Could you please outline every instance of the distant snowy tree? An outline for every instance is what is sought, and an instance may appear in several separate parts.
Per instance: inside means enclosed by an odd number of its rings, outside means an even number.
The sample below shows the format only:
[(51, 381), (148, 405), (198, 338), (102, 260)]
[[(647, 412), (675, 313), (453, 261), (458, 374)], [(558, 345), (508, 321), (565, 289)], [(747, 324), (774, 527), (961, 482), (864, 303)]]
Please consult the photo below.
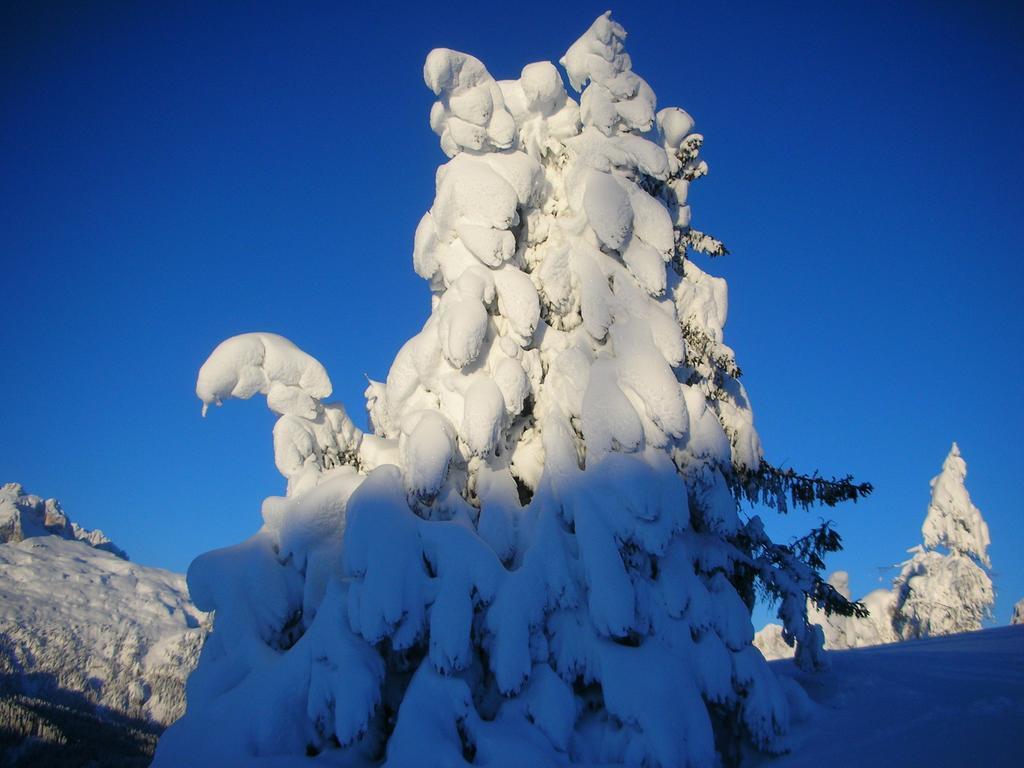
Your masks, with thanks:
[[(980, 629), (984, 618), (990, 617), (994, 595), (987, 569), (991, 566), (987, 553), (990, 540), (987, 526), (965, 489), (966, 465), (955, 442), (940, 474), (931, 480), (932, 496), (927, 516), (922, 528), (924, 545), (912, 548), (913, 558), (903, 563), (891, 589), (877, 589), (858, 601), (867, 609), (868, 616), (828, 614), (810, 604), (807, 618), (822, 629), (825, 649), (836, 650), (876, 645), (908, 639)], [(793, 650), (780, 642), (782, 626), (769, 623), (755, 635), (755, 643), (769, 659), (793, 656)], [(846, 599), (850, 598), (848, 573), (836, 572), (827, 579)], [(1024, 612), (1024, 601), (1017, 605)]]
[(932, 497), (922, 529), (924, 544), (912, 549), (913, 557), (905, 563), (894, 583), (896, 597), (893, 612), (893, 623), (896, 633), (904, 639), (947, 634), (981, 629), (983, 619), (991, 616), (994, 594), (988, 570), (991, 566), (987, 551), (990, 541), (988, 528), (979, 511), (972, 503), (965, 487), (966, 464), (954, 442), (940, 474), (931, 480)]
[(784, 749), (790, 713), (785, 687), (753, 646), (750, 614), (757, 589), (777, 598), (786, 636), (805, 668), (821, 666), (821, 633), (807, 621), (807, 598), (824, 611), (861, 611), (821, 578), (822, 557), (841, 543), (829, 524), (786, 546), (772, 542), (758, 518), (742, 519), (739, 500), (762, 500), (779, 509), (855, 499), (871, 487), (776, 469), (765, 463), (734, 353), (722, 340), (728, 302), (725, 281), (701, 270), (689, 256), (725, 254), (721, 242), (690, 227), (689, 184), (707, 173), (691, 117), (679, 108), (655, 109), (655, 95), (624, 52), (625, 31), (605, 13), (560, 60), (581, 100), (570, 99), (557, 68), (546, 62), (527, 65), (518, 79), (499, 82), (471, 55), (440, 48), (427, 56), (423, 77), (437, 98), (429, 120), (450, 160), (437, 171), (436, 199), (415, 232), (414, 267), (432, 288), (431, 314), (422, 330), (400, 349), (385, 382), (371, 382), (366, 394), (373, 434), (356, 429), (340, 405), (325, 403), (332, 386), (322, 365), (287, 340), (266, 332), (235, 337), (219, 346), (200, 370), (197, 392), (206, 405), (261, 392), (280, 417), (274, 429), (275, 463), (288, 480), (287, 495), (264, 501), (262, 529), (245, 543), (198, 557), (188, 574), (196, 605), (216, 612), (215, 630), (189, 683), (187, 715), (163, 737), (155, 765), (236, 765), (246, 757), (318, 754), (331, 764), (400, 766), (622, 764), (653, 766), (710, 766), (735, 759), (744, 743), (770, 752)]

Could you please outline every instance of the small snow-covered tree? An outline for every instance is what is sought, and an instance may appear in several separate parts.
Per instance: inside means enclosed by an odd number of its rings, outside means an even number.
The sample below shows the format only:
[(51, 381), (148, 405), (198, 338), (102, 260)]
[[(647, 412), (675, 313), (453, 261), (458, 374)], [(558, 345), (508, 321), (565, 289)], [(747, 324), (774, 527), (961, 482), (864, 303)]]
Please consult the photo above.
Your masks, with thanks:
[(991, 616), (994, 594), (988, 570), (991, 566), (987, 551), (990, 541), (988, 528), (978, 508), (974, 506), (964, 485), (967, 469), (955, 441), (939, 474), (931, 480), (931, 500), (922, 529), (924, 544), (911, 549), (913, 556), (905, 562), (894, 584), (893, 626), (897, 634), (904, 639), (947, 634), (981, 629), (983, 619)]
[(1010, 622), (1011, 625), (1020, 624), (1024, 624), (1024, 599), (1023, 599), (1014, 604)]
[(653, 90), (633, 71), (622, 28), (605, 13), (560, 60), (581, 100), (569, 98), (558, 70), (548, 61), (527, 65), (516, 80), (496, 82), (476, 57), (442, 48), (429, 53), (424, 80), (437, 97), (429, 119), (449, 160), (438, 171), (435, 201), (415, 232), (414, 267), (432, 288), (431, 313), (423, 329), (400, 349), (385, 382), (371, 382), (366, 395), (373, 433), (357, 430), (339, 404), (324, 403), (332, 388), (323, 366), (283, 337), (263, 333), (238, 336), (220, 345), (200, 370), (197, 392), (205, 405), (261, 392), (280, 417), (274, 429), (275, 462), (288, 481), (287, 495), (264, 501), (262, 530), (241, 545), (203, 555), (190, 567), (189, 582), (196, 605), (216, 612), (216, 624), (188, 690), (188, 713), (162, 739), (155, 765), (238, 763), (248, 757), (319, 754), (327, 763), (394, 766), (622, 764), (653, 766), (710, 766), (735, 757), (744, 743), (772, 752), (784, 749), (789, 716), (785, 687), (753, 646), (750, 613), (757, 588), (779, 599), (785, 636), (806, 668), (821, 665), (821, 633), (807, 622), (807, 596), (824, 611), (859, 611), (819, 575), (823, 554), (840, 546), (829, 524), (786, 546), (771, 541), (758, 518), (742, 519), (738, 500), (759, 499), (779, 508), (854, 499), (871, 487), (778, 470), (765, 463), (734, 353), (724, 342), (726, 283), (696, 266), (692, 254), (723, 255), (723, 244), (690, 225), (689, 185), (707, 172), (692, 118), (680, 108), (656, 110)]

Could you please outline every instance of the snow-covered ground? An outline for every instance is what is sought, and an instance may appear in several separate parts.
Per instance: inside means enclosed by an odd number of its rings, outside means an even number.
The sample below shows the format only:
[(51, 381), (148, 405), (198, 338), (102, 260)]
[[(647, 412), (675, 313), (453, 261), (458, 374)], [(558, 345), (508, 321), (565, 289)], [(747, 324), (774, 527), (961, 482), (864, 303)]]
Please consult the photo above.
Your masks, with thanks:
[(795, 678), (809, 694), (807, 717), (792, 730), (793, 751), (785, 757), (758, 761), (762, 768), (788, 768), (800, 766), (932, 768), (970, 766), (982, 768), (1024, 765), (1021, 730), (1024, 725), (1024, 626), (1009, 626), (955, 635), (830, 653), (832, 670), (811, 675), (799, 672), (791, 660), (773, 662), (774, 671)]

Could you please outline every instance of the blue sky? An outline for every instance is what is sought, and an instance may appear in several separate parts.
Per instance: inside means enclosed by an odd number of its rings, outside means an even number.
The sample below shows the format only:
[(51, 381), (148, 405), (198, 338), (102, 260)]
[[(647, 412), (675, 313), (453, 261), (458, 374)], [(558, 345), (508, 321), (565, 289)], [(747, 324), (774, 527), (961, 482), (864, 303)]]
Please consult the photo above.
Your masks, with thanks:
[[(236, 333), (265, 329), (286, 335), (326, 364), (339, 399), (361, 420), (365, 374), (381, 380), (401, 343), (419, 329), (429, 310), (429, 290), (410, 268), (413, 228), (432, 200), (434, 168), (444, 159), (426, 121), (432, 97), (421, 81), (422, 60), (434, 45), (477, 54), (497, 78), (515, 77), (526, 62), (557, 58), (605, 7), (604, 3), (518, 3), (499, 15), (474, 4), (369, 7), (205, 4), (5, 5), (0, 25), (0, 256), (2, 263), (0, 481), (17, 480), (37, 494), (57, 497), (81, 524), (103, 528), (139, 562), (182, 570), (200, 552), (239, 541), (258, 529), (261, 498), (283, 491), (271, 458), (272, 415), (261, 402), (231, 403), (202, 420), (193, 390), (196, 370), (218, 341)], [(691, 192), (695, 225), (723, 238), (733, 253), (709, 267), (731, 283), (731, 314), (726, 339), (737, 351), (769, 460), (803, 470), (852, 474), (877, 486), (867, 502), (828, 511), (848, 546), (828, 564), (850, 571), (855, 594), (869, 591), (919, 538), (932, 478), (955, 439), (969, 464), (968, 490), (990, 524), (1000, 624), (1024, 593), (1024, 530), (1020, 501), (1024, 316), (1021, 305), (1024, 101), (1024, 25), (1019, 11), (1000, 3), (630, 3), (615, 13), (628, 30), (635, 69), (653, 85), (661, 105), (681, 105), (696, 118), (712, 173)], [(821, 515), (796, 512), (768, 523), (781, 538), (804, 531)]]

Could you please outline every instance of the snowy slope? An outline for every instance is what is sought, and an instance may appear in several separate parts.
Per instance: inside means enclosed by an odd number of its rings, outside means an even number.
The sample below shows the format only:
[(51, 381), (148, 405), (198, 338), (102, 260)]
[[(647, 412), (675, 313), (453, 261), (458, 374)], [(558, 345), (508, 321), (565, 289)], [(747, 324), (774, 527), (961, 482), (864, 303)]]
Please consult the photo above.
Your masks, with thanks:
[[(15, 520), (20, 533), (0, 546), (0, 765), (10, 764), (13, 750), (30, 732), (51, 745), (67, 744), (83, 750), (92, 746), (98, 733), (106, 740), (124, 741), (132, 730), (144, 732), (128, 741), (155, 741), (155, 733), (180, 716), (184, 708), (184, 681), (196, 662), (207, 631), (208, 617), (190, 602), (183, 575), (135, 564), (113, 553), (121, 551), (102, 535), (63, 536), (74, 524), (66, 520), (54, 528), (27, 525), (32, 515), (6, 515), (6, 521)], [(24, 495), (13, 483), (0, 490), (0, 513), (36, 508), (35, 498)], [(60, 509), (49, 499), (42, 508)]]
[(798, 766), (936, 768), (959, 766), (993, 767), (1022, 765), (1020, 729), (1024, 722), (1024, 626), (1011, 626), (961, 634), (830, 653), (833, 668), (827, 673), (807, 674), (799, 672), (791, 661), (772, 662), (776, 672), (795, 678), (810, 694), (808, 717), (792, 730), (793, 750), (788, 756), (757, 763), (764, 768), (794, 768)]
[(61, 688), (83, 691), (91, 702), (166, 725), (181, 714), (183, 706), (183, 682), (201, 647), (203, 614), (189, 602), (183, 575), (141, 566), (80, 542), (51, 537), (33, 537), (20, 543), (0, 545), (0, 663), (4, 673), (51, 673)]

